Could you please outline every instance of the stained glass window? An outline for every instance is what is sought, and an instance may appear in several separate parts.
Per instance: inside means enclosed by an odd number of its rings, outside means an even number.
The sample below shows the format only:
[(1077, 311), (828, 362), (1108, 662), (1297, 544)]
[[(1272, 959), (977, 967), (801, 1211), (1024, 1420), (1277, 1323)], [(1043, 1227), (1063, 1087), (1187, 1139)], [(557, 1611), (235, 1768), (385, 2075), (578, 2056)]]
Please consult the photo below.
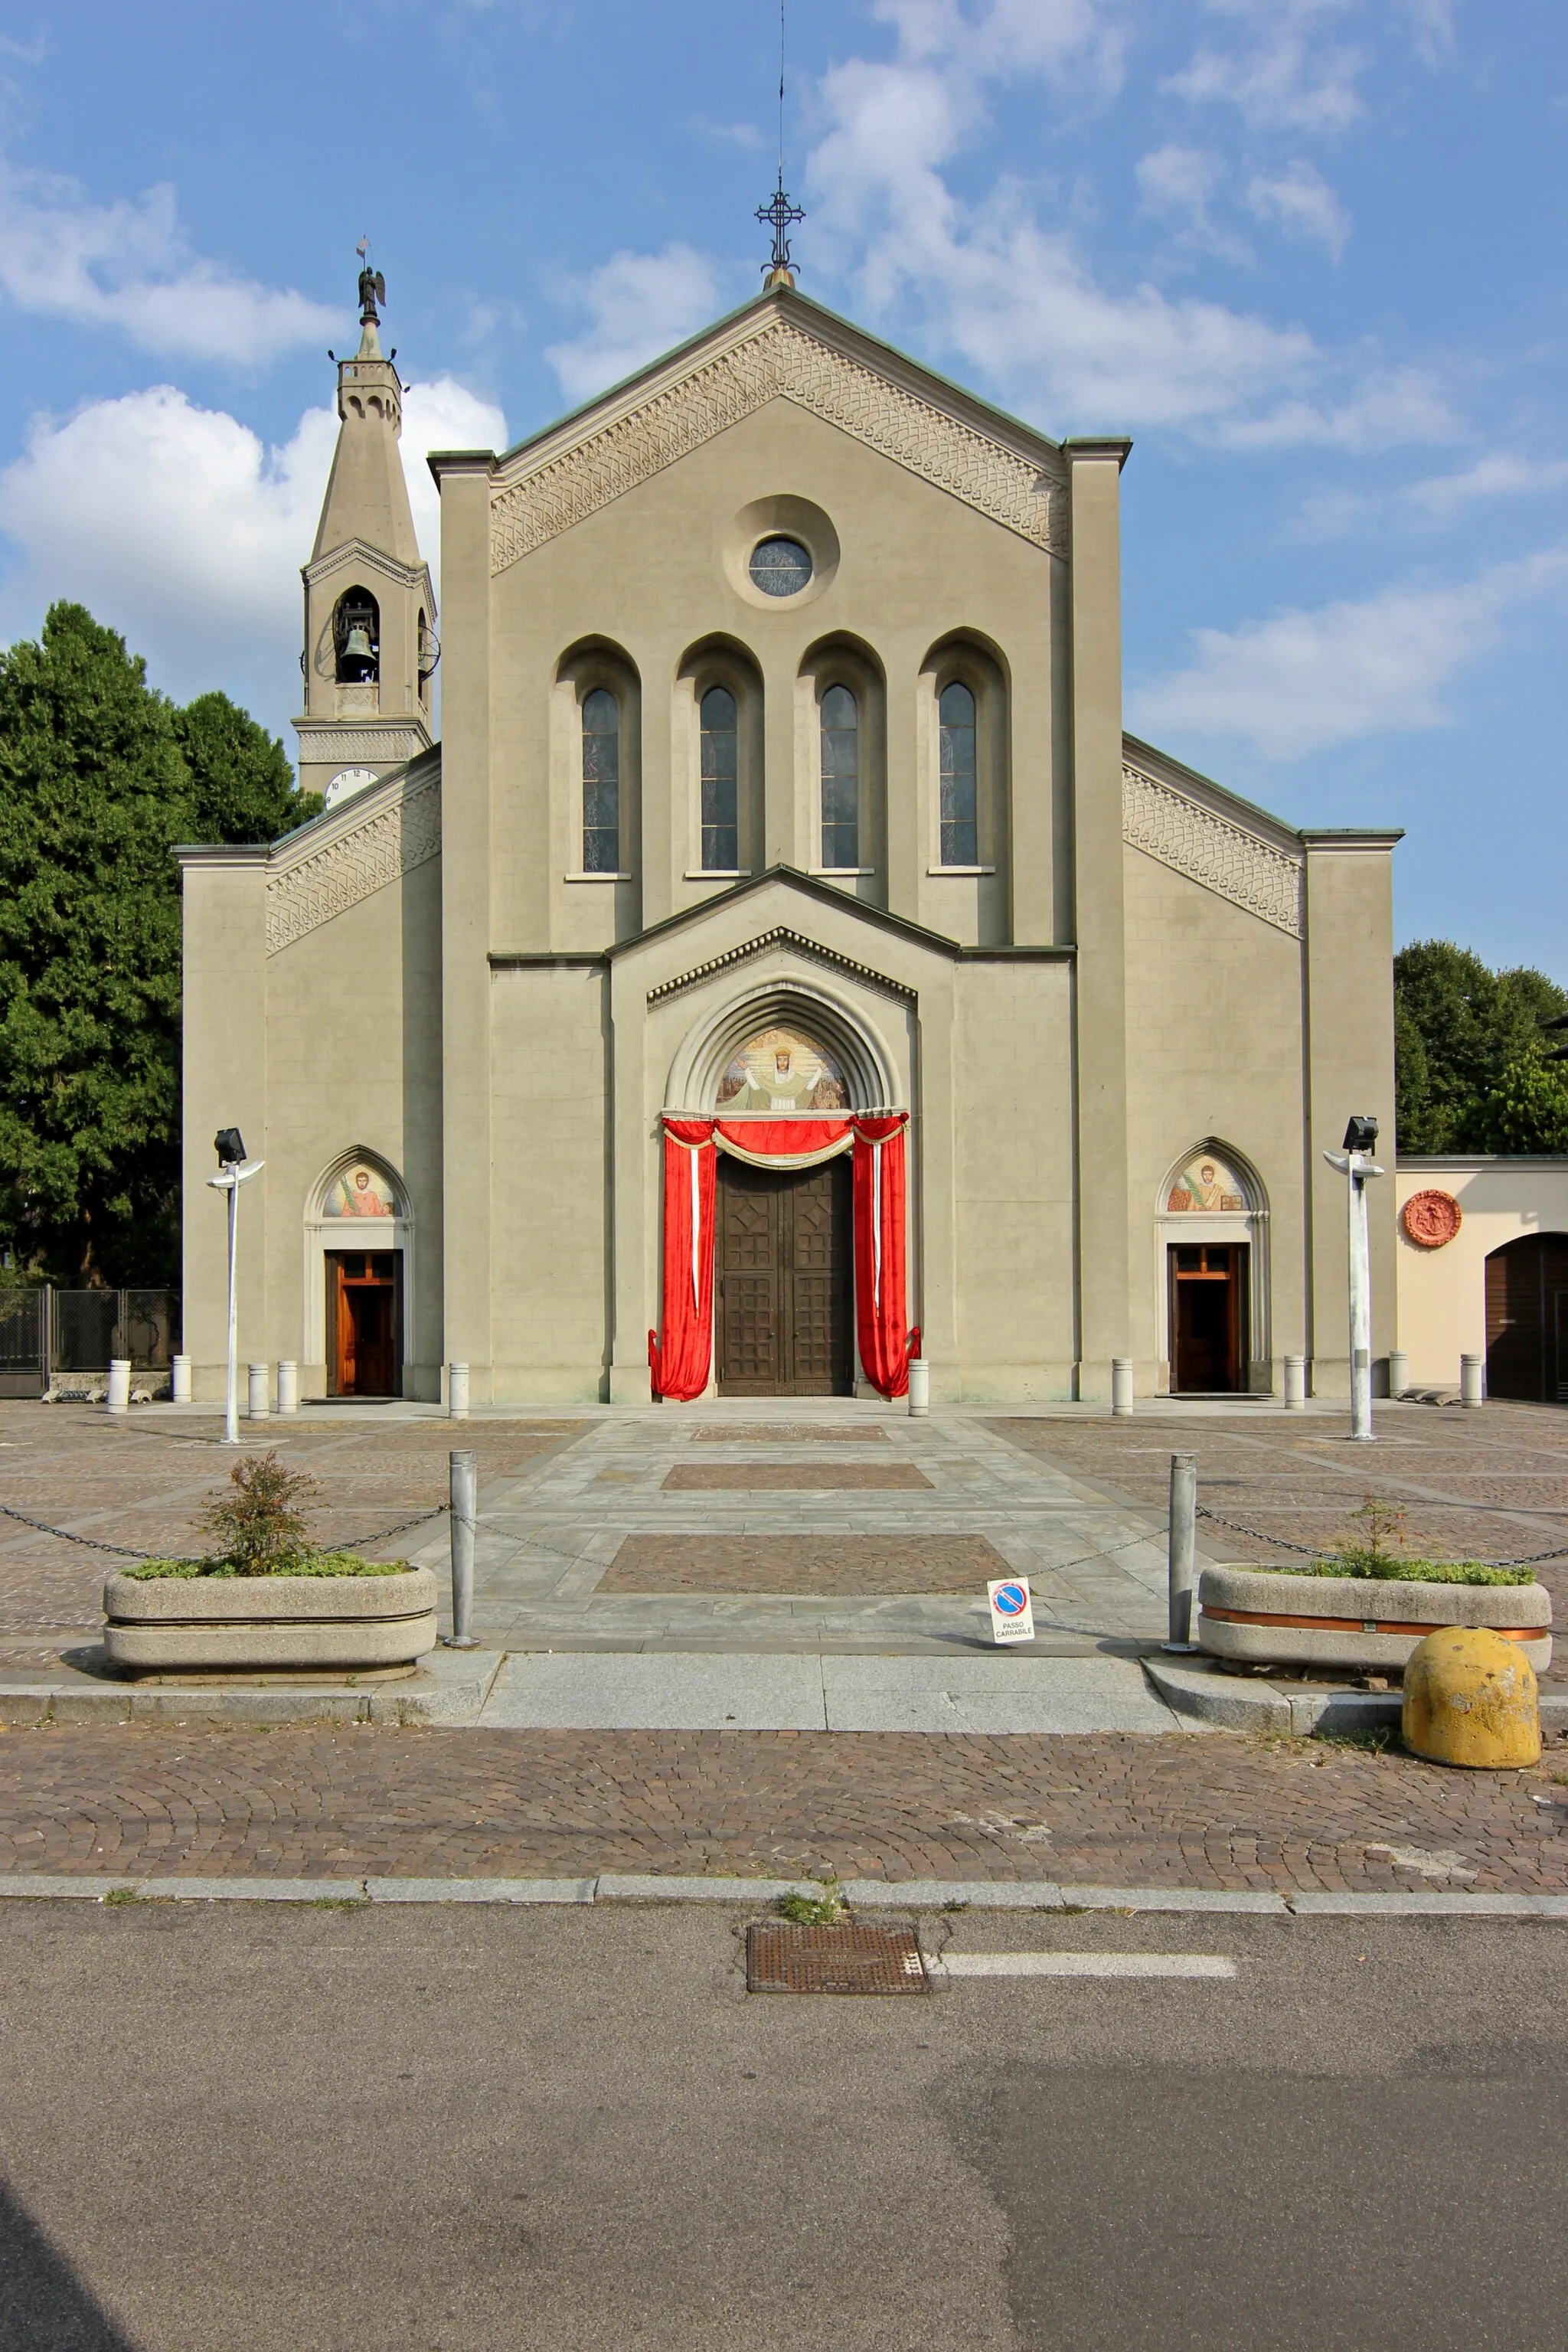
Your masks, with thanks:
[(973, 866), (979, 863), (977, 805), (976, 726), (974, 696), (963, 683), (955, 681), (945, 688), (940, 698), (940, 856), (942, 866)]
[(615, 696), (601, 688), (586, 695), (582, 707), (583, 768), (583, 869), (589, 874), (615, 874), (620, 870), (620, 817), (619, 709)]
[(783, 598), (795, 595), (810, 583), (813, 568), (810, 553), (801, 543), (790, 538), (775, 537), (764, 540), (754, 549), (748, 567), (752, 583), (769, 596)]
[(739, 866), (738, 812), (738, 717), (735, 698), (727, 689), (716, 686), (703, 696), (700, 708), (701, 862), (703, 871), (733, 873)]
[(856, 868), (859, 863), (858, 825), (858, 709), (855, 695), (843, 685), (834, 685), (823, 695), (820, 709), (821, 862), (826, 868)]

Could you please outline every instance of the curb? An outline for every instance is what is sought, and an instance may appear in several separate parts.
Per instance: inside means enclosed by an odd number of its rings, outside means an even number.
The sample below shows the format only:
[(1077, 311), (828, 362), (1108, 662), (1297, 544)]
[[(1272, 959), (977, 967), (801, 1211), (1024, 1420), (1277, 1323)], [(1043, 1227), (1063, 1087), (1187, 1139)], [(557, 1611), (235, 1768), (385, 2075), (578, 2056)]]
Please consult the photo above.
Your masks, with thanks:
[[(549, 1906), (650, 1903), (760, 1906), (792, 1893), (820, 1898), (825, 1882), (606, 1874), (588, 1878), (286, 1878), (31, 1874), (0, 1874), (0, 1898), (171, 1901), (258, 1902), (342, 1906), (481, 1904)], [(1062, 1915), (1090, 1912), (1289, 1917), (1390, 1916), (1436, 1918), (1536, 1918), (1568, 1921), (1568, 1894), (1315, 1891), (1292, 1892), (1065, 1885), (1047, 1882), (848, 1880), (841, 1887), (851, 1909), (1010, 1909)]]
[(505, 1653), (499, 1650), (447, 1660), (447, 1653), (434, 1654), (413, 1681), (357, 1685), (352, 1681), (306, 1687), (257, 1684), (233, 1688), (162, 1684), (125, 1684), (79, 1675), (68, 1682), (0, 1679), (0, 1725), (28, 1729), (49, 1724), (144, 1724), (200, 1721), (255, 1727), (325, 1723), (472, 1727), (501, 1669)]
[[(1144, 1656), (1143, 1672), (1165, 1704), (1178, 1716), (1221, 1729), (1271, 1733), (1284, 1738), (1397, 1728), (1402, 1717), (1402, 1692), (1364, 1692), (1338, 1686), (1268, 1681), (1227, 1673), (1215, 1662), (1197, 1657)], [(1543, 1730), (1568, 1730), (1568, 1696), (1550, 1693), (1539, 1701)]]

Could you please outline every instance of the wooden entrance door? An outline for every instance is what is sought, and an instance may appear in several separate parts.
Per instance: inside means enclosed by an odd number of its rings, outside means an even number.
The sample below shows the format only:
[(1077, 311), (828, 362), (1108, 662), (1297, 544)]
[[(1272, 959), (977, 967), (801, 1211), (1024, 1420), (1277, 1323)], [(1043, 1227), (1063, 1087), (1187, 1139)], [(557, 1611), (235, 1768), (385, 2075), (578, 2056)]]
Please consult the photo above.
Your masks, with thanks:
[(1568, 1234), (1525, 1235), (1489, 1255), (1485, 1266), (1487, 1390), (1490, 1396), (1541, 1402), (1568, 1401)]
[(814, 1169), (774, 1172), (719, 1154), (717, 1213), (719, 1381), (720, 1393), (740, 1395), (824, 1395), (853, 1392), (851, 1176), (849, 1159), (843, 1154)]
[(1170, 1278), (1171, 1391), (1210, 1394), (1245, 1391), (1247, 1384), (1247, 1244), (1173, 1244), (1168, 1250)]
[(401, 1395), (403, 1255), (401, 1250), (329, 1252), (326, 1258), (329, 1395), (387, 1397)]

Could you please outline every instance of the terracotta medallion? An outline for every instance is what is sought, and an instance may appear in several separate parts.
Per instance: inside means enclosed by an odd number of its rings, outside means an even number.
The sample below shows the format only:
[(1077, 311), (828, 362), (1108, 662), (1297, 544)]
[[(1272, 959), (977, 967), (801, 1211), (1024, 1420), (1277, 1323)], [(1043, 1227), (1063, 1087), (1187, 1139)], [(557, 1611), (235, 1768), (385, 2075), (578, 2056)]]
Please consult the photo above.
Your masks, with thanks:
[(1449, 1193), (1435, 1188), (1415, 1192), (1405, 1203), (1403, 1213), (1404, 1228), (1409, 1240), (1424, 1249), (1438, 1249), (1453, 1240), (1460, 1229), (1463, 1216), (1458, 1201)]

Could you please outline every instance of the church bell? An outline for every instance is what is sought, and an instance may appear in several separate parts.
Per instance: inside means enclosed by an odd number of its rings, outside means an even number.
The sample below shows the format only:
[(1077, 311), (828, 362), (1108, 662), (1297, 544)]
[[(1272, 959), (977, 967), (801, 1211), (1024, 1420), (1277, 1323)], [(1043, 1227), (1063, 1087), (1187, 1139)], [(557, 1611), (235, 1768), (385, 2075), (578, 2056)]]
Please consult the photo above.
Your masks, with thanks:
[(343, 652), (346, 658), (359, 658), (368, 662), (373, 659), (373, 650), (368, 632), (363, 623), (355, 622), (350, 628), (344, 640)]

